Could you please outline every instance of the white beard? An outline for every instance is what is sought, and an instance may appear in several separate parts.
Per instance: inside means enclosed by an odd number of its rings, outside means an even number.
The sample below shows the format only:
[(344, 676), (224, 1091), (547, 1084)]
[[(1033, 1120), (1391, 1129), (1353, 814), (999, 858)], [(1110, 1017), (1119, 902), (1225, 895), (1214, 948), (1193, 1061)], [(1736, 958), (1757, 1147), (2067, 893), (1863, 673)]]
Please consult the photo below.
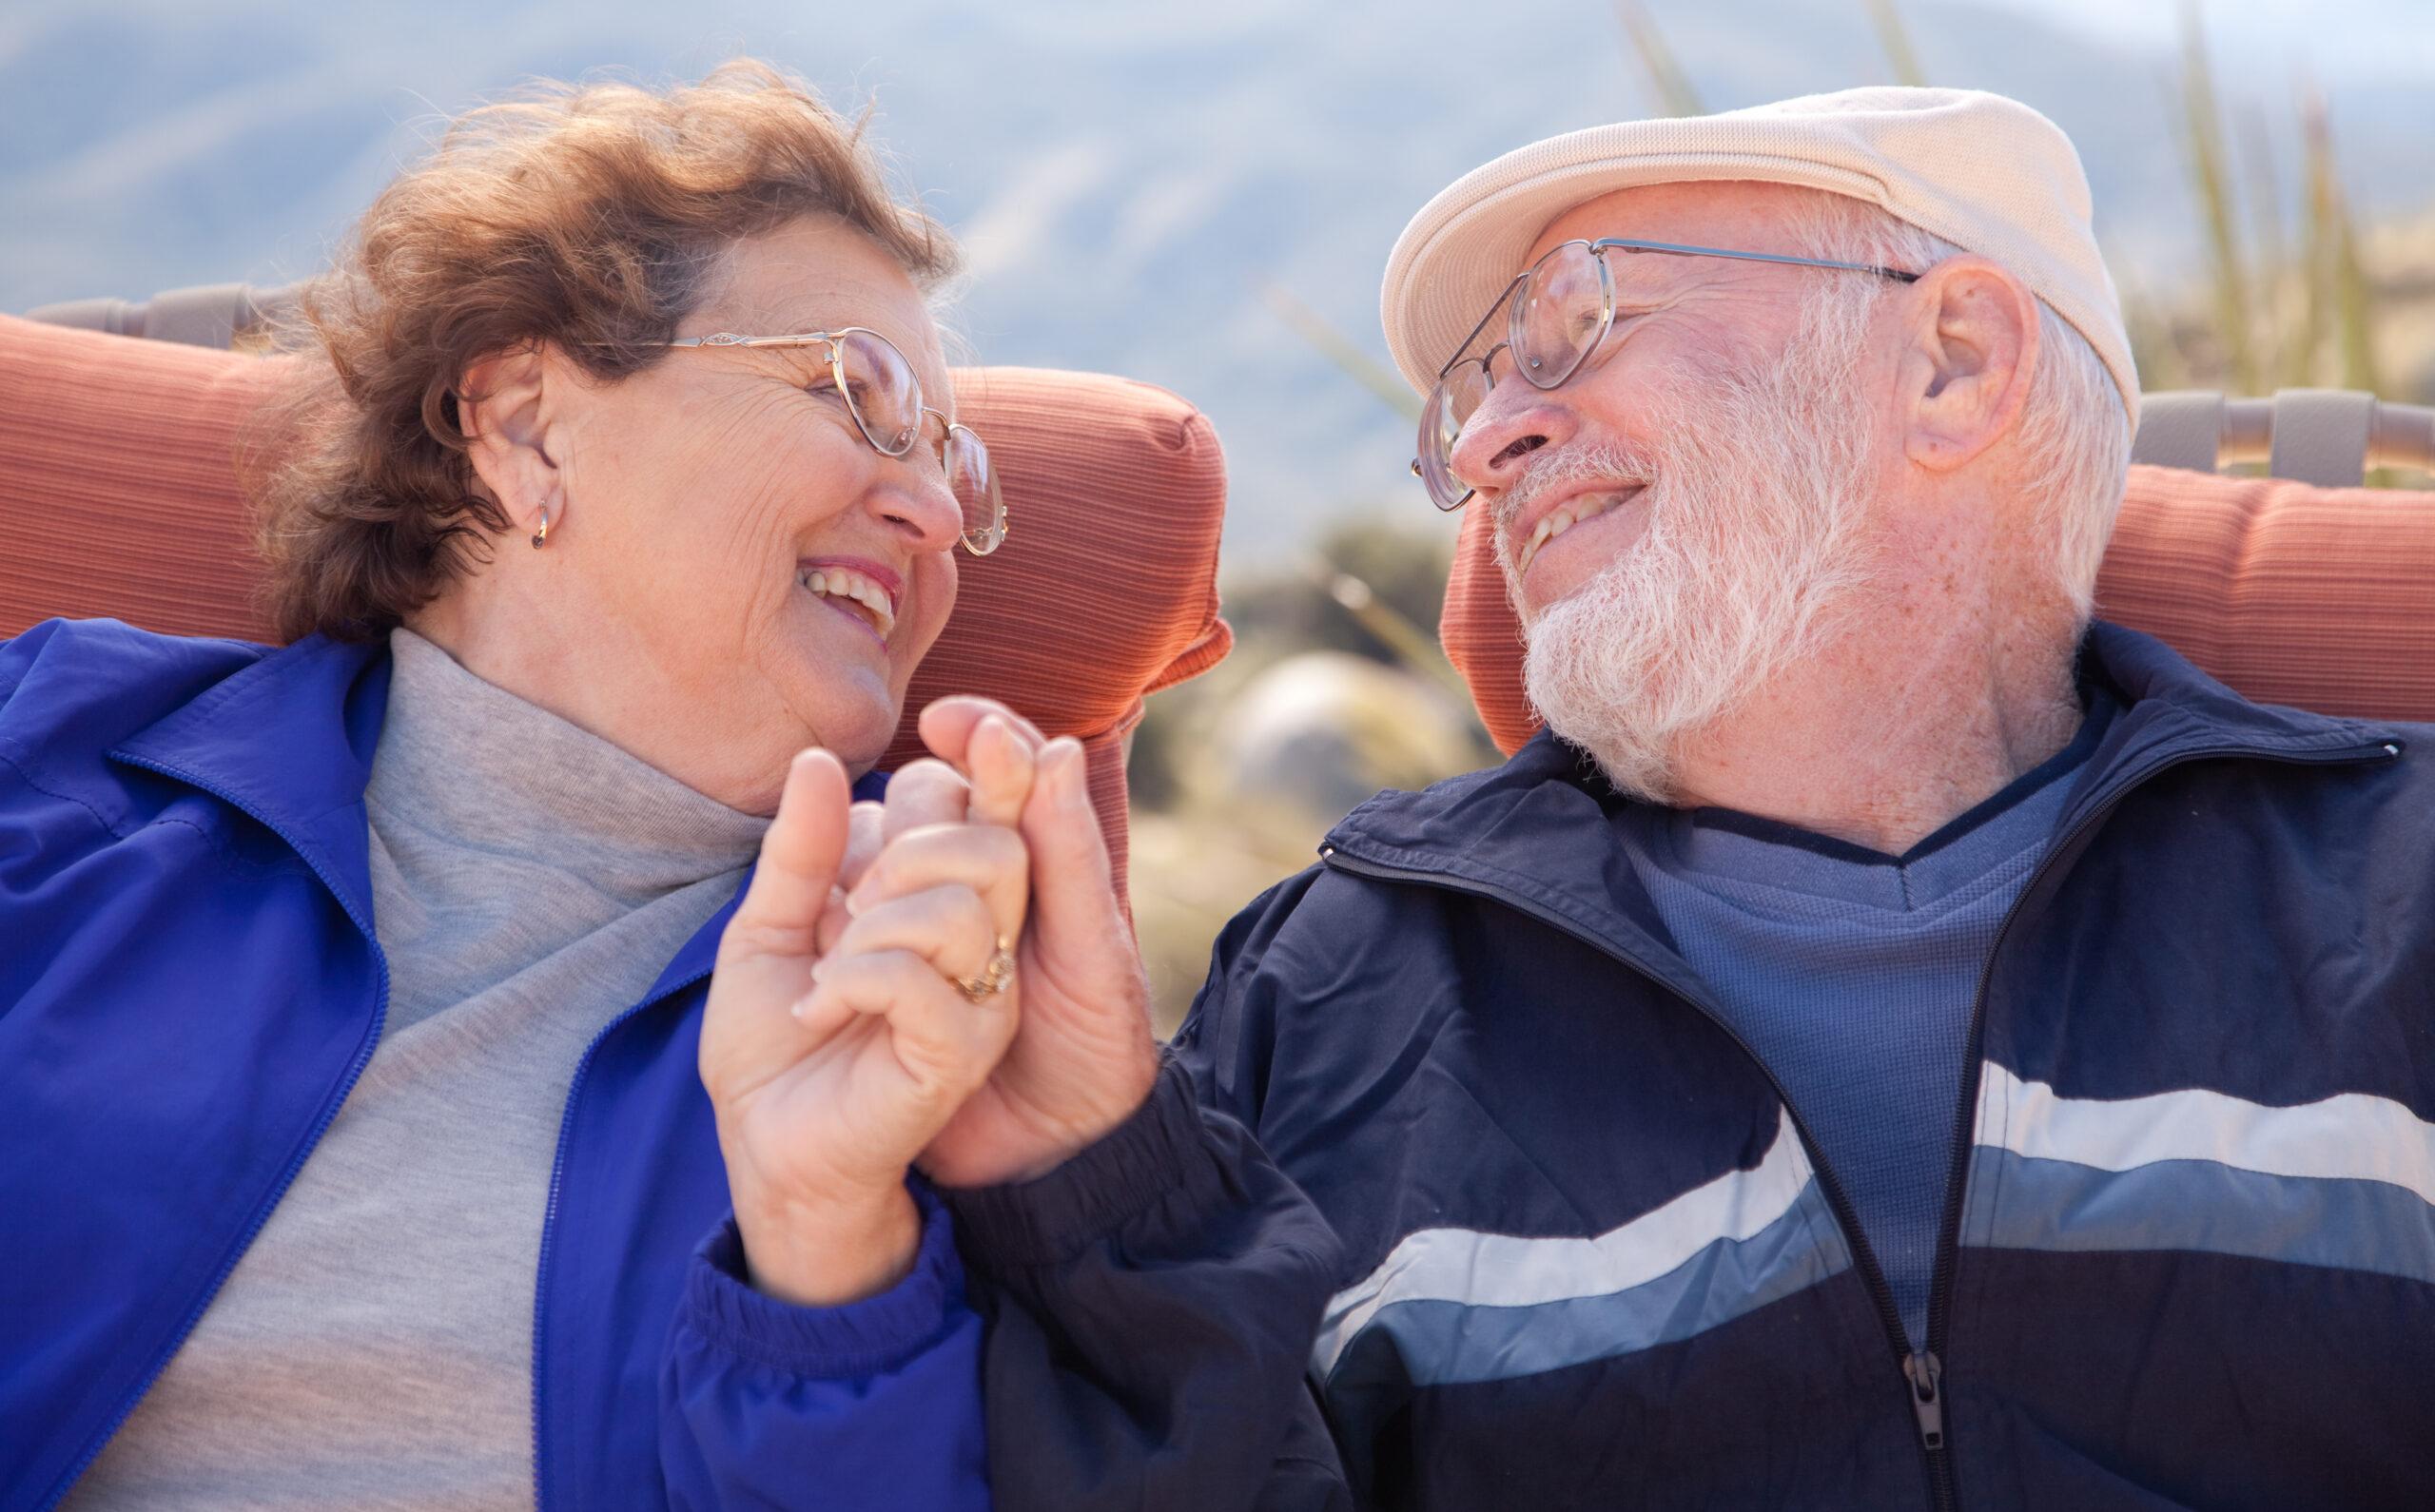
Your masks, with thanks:
[[(1845, 394), (1867, 303), (1829, 292), (1817, 300), (1782, 360), (1757, 373), (1691, 381), (1674, 375), (1668, 400), (1637, 411), (1662, 443), (1643, 450), (1605, 444), (1552, 456), (1501, 501), (1509, 511), (1564, 481), (1646, 479), (1646, 492), (1626, 507), (1648, 512), (1642, 536), (1573, 592), (1526, 622), (1525, 688), (1530, 701), (1554, 732), (1591, 754), (1617, 789), (1655, 802), (1670, 802), (1685, 739), (1733, 710), (1781, 669), (1815, 650), (1835, 609), (1852, 596), (1867, 575), (1857, 528), (1864, 512), (1868, 448)], [(1521, 606), (1510, 552), (1500, 548), (1510, 595)]]

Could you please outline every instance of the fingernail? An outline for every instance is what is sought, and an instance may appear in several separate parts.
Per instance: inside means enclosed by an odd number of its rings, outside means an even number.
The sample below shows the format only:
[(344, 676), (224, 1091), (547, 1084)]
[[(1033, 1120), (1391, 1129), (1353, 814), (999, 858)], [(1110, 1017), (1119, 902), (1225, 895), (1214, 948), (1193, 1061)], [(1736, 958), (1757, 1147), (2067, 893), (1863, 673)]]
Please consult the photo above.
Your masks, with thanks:
[(1068, 737), (1059, 737), (1063, 746), (1057, 758), (1058, 769), (1057, 778), (1061, 802), (1069, 808), (1087, 804), (1086, 760), (1081, 745)]

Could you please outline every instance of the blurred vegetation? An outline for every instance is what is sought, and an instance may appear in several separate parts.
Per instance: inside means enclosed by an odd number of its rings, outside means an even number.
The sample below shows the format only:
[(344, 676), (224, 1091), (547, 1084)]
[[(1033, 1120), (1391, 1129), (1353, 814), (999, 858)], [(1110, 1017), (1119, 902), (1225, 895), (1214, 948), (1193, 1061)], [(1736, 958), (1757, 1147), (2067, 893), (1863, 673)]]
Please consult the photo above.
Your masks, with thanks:
[(1894, 0), (1868, 0), (1868, 10), (1897, 84), (1909, 87), (1924, 87), (1927, 81)]
[(1679, 117), (1706, 113), (1692, 84), (1666, 42), (1647, 8), (1639, 0), (1615, 0), (1615, 11), (1631, 48), (1639, 57), (1646, 72), (1659, 107), (1658, 114)]
[(1226, 616), (1237, 635), (1236, 651), (1213, 673), (1154, 697), (1130, 751), (1134, 903), (1162, 1034), (1173, 1032), (1206, 973), (1211, 941), (1226, 921), (1267, 886), (1315, 863), (1317, 841), (1342, 814), (1381, 787), (1414, 788), (1499, 759), (1435, 637), (1458, 517), (1438, 514), (1415, 494), (1407, 516), (1378, 516), (1331, 528), (1302, 559), (1230, 577), (1222, 589)]
[(2186, 5), (2182, 82), (2182, 141), (2206, 228), (2215, 300), (2214, 323), (2224, 341), (2224, 361), (2233, 388), (2240, 393), (2256, 393), (2260, 376), (2252, 343), (2250, 284), (2243, 249), (2234, 225), (2229, 157), (2195, 7)]
[[(1238, 649), (1218, 671), (1154, 698), (1132, 750), (1134, 900), (1162, 1033), (1175, 1029), (1206, 974), (1211, 942), (1229, 918), (1270, 884), (1313, 863), (1316, 843), (1343, 811), (1379, 787), (1413, 787), (1498, 759), (1434, 637), (1459, 517), (1433, 514), (1413, 483), (1390, 513), (1328, 531), (1302, 561), (1230, 578), (1223, 593)], [(2152, 280), (2133, 262), (2112, 255), (2144, 386), (2266, 395), (2280, 387), (2342, 386), (2414, 402), (2435, 402), (2435, 210), (2362, 228), (2347, 202), (2324, 99), (2303, 82), (2284, 118), (2251, 106), (2231, 131), (2212, 82), (2200, 6), (2185, 0), (2178, 70), (2158, 83), (2188, 175), (2204, 271), (2167, 268)], [(1394, 372), (1291, 292), (1270, 284), (1260, 294), (1281, 321), (1346, 378), (1410, 420), (1419, 404)], [(1643, 71), (1651, 113), (1685, 116), (1704, 107), (1643, 0), (1614, 0), (1618, 27)], [(1894, 0), (1858, 0), (1896, 83), (1934, 82)], [(2287, 184), (2274, 159), (2278, 129), (2298, 173)], [(2369, 483), (2429, 483), (2372, 475)]]
[[(2171, 85), (2195, 213), (2207, 235), (2209, 279), (2202, 292), (2169, 303), (2126, 296), (2143, 381), (2152, 389), (2192, 387), (2260, 396), (2286, 387), (2342, 386), (2411, 401), (2435, 397), (2423, 324), (2428, 276), (2435, 267), (2435, 221), (2396, 228), (2372, 261), (2346, 194), (2325, 101), (2305, 80), (2296, 89), (2290, 115), (2301, 166), (2298, 204), (2289, 206), (2274, 160), (2273, 121), (2256, 108), (2243, 114), (2237, 154), (2213, 86), (2200, 6), (2184, 0), (2180, 76)], [(2380, 346), (2421, 353), (2418, 370), (2388, 388)], [(2286, 235), (2292, 210), (2298, 213), (2298, 237)], [(2406, 329), (2383, 329), (2389, 315)]]
[(1338, 369), (1390, 407), (1417, 424), (1423, 402), (1390, 366), (1373, 358), (1365, 348), (1335, 329), (1326, 319), (1283, 287), (1270, 282), (1260, 287), (1263, 300), (1279, 318)]

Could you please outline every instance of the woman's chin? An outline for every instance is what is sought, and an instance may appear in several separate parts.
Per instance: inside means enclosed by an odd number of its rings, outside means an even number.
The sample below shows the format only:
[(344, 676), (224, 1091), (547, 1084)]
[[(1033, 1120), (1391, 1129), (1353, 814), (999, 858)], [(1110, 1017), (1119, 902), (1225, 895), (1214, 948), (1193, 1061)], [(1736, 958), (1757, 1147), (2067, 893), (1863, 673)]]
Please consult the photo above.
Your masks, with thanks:
[[(818, 746), (830, 751), (857, 777), (877, 764), (893, 739), (903, 714), (905, 691), (891, 660), (872, 647), (840, 646), (832, 627), (815, 624), (822, 632), (775, 637), (764, 642), (765, 650), (780, 653), (764, 660), (760, 671), (773, 695), (797, 725), (801, 746)], [(827, 618), (833, 613), (823, 606), (816, 612)]]
[(851, 707), (839, 707), (847, 701), (835, 700), (827, 705), (828, 717), (811, 724), (808, 744), (819, 744), (835, 755), (856, 779), (879, 765), (897, 731), (901, 717), (901, 707), (893, 701), (873, 704), (855, 701)]

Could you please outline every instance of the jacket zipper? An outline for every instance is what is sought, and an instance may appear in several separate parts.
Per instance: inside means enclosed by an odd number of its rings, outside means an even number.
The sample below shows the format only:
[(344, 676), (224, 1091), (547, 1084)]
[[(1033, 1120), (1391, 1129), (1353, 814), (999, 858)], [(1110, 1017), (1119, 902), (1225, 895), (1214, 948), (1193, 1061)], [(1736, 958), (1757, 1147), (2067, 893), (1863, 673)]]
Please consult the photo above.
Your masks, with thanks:
[[(1996, 963), (2016, 921), (2046, 880), (2075, 863), (2084, 841), (2133, 791), (2174, 766), (2232, 756), (2293, 766), (2328, 766), (2399, 757), (2401, 746), (2389, 741), (2323, 752), (2273, 752), (2244, 746), (2217, 746), (2174, 753), (2136, 769), (2051, 846), (2003, 919), (1984, 961), (1966, 1033), (1960, 1092), (1949, 1158), (1945, 1201), (1932, 1266), (1924, 1351), (1905, 1364), (1925, 1444), (1934, 1451), (1942, 1445), (1941, 1354), (1948, 1342), (1953, 1275), (1958, 1260), (1958, 1231), (1965, 1204), (1968, 1158), (1975, 1144), (1977, 1101), (1982, 1077), (1986, 1000)], [(1939, 1464), (1939, 1507), (1951, 1508), (1956, 1494), (1949, 1461)]]
[(371, 1026), (335, 1091), (318, 1115), (307, 1139), (299, 1147), (240, 1239), (228, 1252), (163, 1350), (150, 1362), (138, 1385), (40, 1507), (39, 1512), (54, 1507), (68, 1492), (119, 1430), (184, 1343), (277, 1207), (355, 1086), (381, 1038), (389, 998), (390, 978), (385, 959), (368, 921), (357, 917), (344, 895), (318, 860), (282, 828), (268, 822), (224, 790), (187, 772), (161, 763), (113, 751), (110, 759), (173, 779), (204, 792), (264, 824), (302, 859), (359, 930), (371, 948), (379, 978)]
[(1975, 995), (1965, 1042), (1962, 1088), (1947, 1180), (1946, 1202), (1932, 1270), (1925, 1347), (1914, 1352), (1890, 1288), (1838, 1179), (1776, 1074), (1712, 1005), (1666, 983), (1624, 947), (1506, 888), (1445, 874), (1392, 867), (1348, 856), (1334, 844), (1321, 846), (1322, 861), (1337, 869), (1380, 880), (1431, 886), (1495, 901), (1562, 932), (1627, 966), (1699, 1012), (1737, 1045), (1764, 1076), (1798, 1132), (1827, 1201), (1879, 1312), (1917, 1425), (1938, 1512), (1954, 1512), (1958, 1499), (1945, 1434), (1941, 1356), (1969, 1153), (1973, 1145), (1986, 995), (1996, 959), (2024, 906), (2050, 874), (2074, 858), (2075, 847), (2133, 790), (2172, 766), (2226, 755), (2298, 765), (2332, 765), (2399, 755), (2399, 746), (2383, 742), (2324, 753), (2275, 753), (2231, 745), (2181, 752), (2137, 769), (2050, 848), (2000, 924)]
[(545, 1489), (543, 1422), (544, 1345), (548, 1315), (549, 1270), (575, 1112), (595, 1054), (606, 1039), (634, 1017), (706, 979), (712, 974), (707, 969), (689, 976), (621, 1012), (596, 1032), (580, 1056), (563, 1105), (536, 1259), (534, 1319), (532, 1333), (531, 1425), (536, 1508), (539, 1512), (551, 1504)]

